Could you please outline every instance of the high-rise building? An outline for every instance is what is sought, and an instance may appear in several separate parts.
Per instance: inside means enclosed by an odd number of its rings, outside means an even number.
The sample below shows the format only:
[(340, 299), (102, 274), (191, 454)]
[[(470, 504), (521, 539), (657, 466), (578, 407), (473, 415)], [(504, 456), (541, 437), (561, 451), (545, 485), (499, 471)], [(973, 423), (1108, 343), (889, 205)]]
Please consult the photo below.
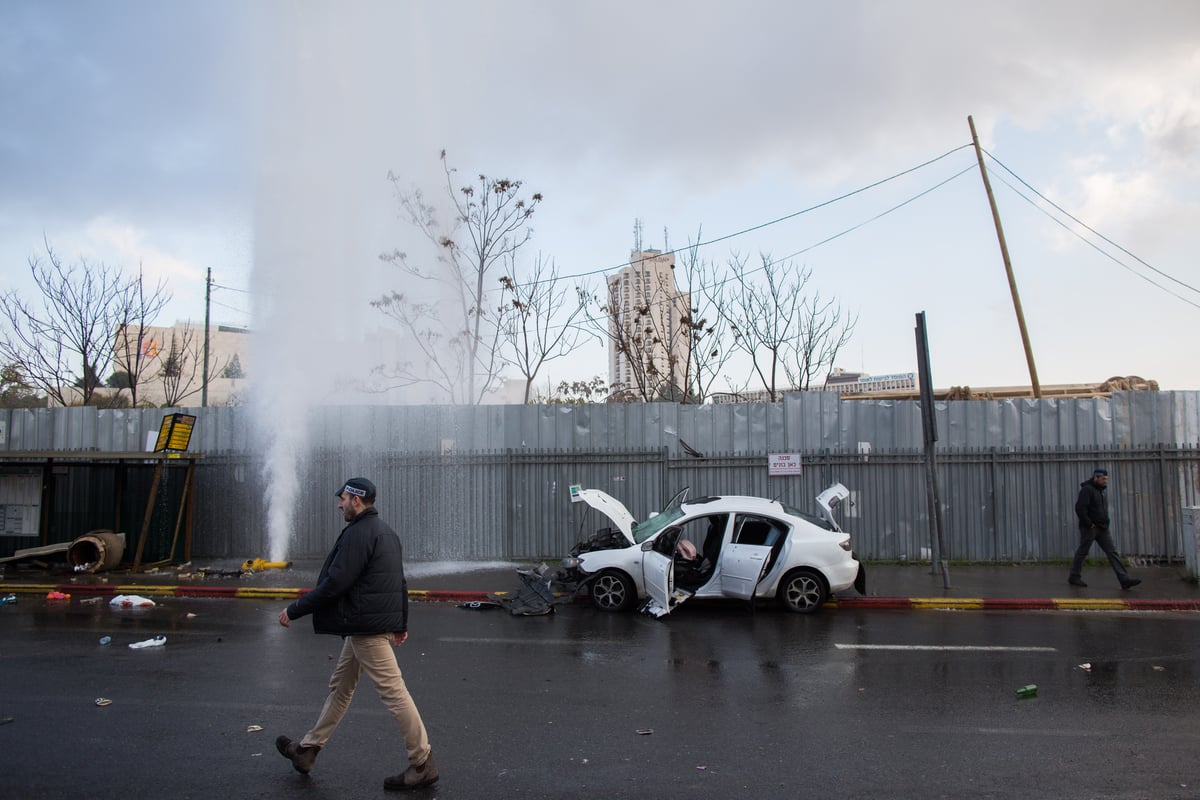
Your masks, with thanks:
[(675, 259), (673, 254), (652, 250), (636, 250), (631, 253), (630, 264), (608, 279), (610, 318), (609, 370), (614, 391), (641, 397), (679, 399), (686, 393), (686, 379), (690, 337), (685, 320), (689, 314), (690, 294), (677, 290), (674, 278)]

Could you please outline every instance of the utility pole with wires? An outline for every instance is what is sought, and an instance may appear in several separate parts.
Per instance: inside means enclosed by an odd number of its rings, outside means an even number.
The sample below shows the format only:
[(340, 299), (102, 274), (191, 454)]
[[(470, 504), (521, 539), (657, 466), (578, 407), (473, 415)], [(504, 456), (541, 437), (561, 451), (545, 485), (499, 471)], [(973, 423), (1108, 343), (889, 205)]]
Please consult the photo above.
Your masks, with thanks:
[(1002, 258), (1005, 268), (1030, 374), (1033, 393), (1035, 398), (1041, 398), (1042, 394), (1026, 324), (1011, 262), (993, 191), (991, 187), (972, 117), (968, 115), (968, 121), (973, 143), (999, 241)]
[(209, 376), (210, 315), (212, 282), (211, 273), (211, 268), (207, 268), (206, 281), (205, 318), (202, 375), (201, 407), (207, 407)]

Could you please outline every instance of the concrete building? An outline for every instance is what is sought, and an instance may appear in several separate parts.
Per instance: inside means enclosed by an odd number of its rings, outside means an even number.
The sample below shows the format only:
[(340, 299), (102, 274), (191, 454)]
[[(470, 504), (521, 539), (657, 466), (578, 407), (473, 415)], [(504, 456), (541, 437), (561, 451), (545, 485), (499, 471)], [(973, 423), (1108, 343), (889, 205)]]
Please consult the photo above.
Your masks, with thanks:
[(610, 317), (609, 374), (617, 395), (621, 394), (679, 399), (685, 386), (689, 341), (688, 331), (682, 321), (689, 311), (690, 295), (676, 288), (674, 277), (675, 255), (654, 250), (631, 252), (630, 264), (608, 279)]
[(915, 373), (910, 372), (876, 376), (869, 375), (864, 373), (850, 372), (835, 367), (828, 373), (823, 389), (837, 391), (844, 394), (853, 395), (900, 391), (916, 391), (917, 387)]
[[(173, 326), (151, 326), (143, 329), (140, 342), (141, 374), (138, 384), (138, 405), (161, 406), (170, 402), (177, 406), (200, 406), (204, 395), (203, 370), (205, 331), (202, 323), (178, 322)], [(220, 406), (238, 402), (240, 393), (248, 385), (246, 379), (252, 368), (249, 342), (251, 333), (245, 328), (222, 325), (210, 325), (208, 348), (209, 375), (207, 393), (207, 405)], [(139, 350), (136, 330), (118, 332), (114, 348), (116, 355), (112, 368), (114, 372), (128, 372), (127, 364)]]

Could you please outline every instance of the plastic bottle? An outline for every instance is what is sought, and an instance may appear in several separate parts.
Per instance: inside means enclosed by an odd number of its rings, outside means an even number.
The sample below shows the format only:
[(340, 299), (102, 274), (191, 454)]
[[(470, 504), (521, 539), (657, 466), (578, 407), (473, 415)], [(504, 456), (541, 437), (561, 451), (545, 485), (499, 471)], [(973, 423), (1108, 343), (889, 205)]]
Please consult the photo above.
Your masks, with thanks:
[(1029, 684), (1016, 689), (1016, 695), (1022, 698), (1029, 697), (1033, 697), (1037, 695), (1037, 686), (1034, 684)]
[(111, 637), (106, 635), (99, 639), (99, 644), (103, 646), (104, 645), (108, 645), (111, 641)]
[(19, 601), (16, 595), (11, 593), (0, 599), (0, 605), (6, 605), (15, 604)]

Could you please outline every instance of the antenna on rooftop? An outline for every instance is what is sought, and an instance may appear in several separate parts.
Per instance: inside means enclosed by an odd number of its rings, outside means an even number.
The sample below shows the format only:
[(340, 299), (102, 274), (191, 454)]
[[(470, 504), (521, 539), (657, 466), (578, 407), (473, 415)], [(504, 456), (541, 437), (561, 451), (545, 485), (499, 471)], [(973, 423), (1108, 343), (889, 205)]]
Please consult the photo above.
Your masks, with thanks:
[(642, 235), (643, 225), (641, 218), (635, 218), (633, 230), (634, 236), (634, 251), (638, 253), (643, 252), (643, 239)]

